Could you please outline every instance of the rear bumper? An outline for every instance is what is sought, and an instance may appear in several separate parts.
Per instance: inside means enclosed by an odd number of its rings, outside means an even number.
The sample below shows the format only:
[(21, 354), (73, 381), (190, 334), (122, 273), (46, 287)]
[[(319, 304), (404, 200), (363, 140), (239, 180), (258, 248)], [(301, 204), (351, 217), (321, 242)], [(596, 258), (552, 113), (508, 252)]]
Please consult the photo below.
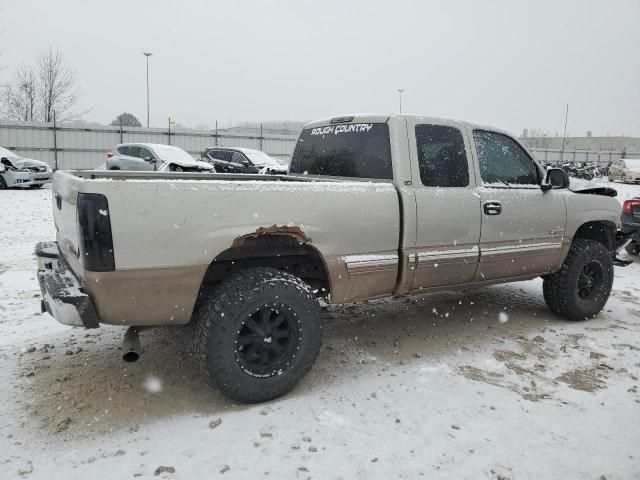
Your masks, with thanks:
[(622, 227), (622, 231), (626, 233), (631, 232), (640, 232), (640, 219), (636, 215), (635, 219), (632, 214), (622, 213), (621, 218)]
[(80, 281), (71, 270), (60, 253), (56, 242), (41, 242), (36, 245), (35, 251), (38, 267), (37, 275), (42, 294), (42, 312), (46, 311), (59, 322), (65, 325), (89, 328), (99, 328), (98, 317), (91, 298), (86, 294)]

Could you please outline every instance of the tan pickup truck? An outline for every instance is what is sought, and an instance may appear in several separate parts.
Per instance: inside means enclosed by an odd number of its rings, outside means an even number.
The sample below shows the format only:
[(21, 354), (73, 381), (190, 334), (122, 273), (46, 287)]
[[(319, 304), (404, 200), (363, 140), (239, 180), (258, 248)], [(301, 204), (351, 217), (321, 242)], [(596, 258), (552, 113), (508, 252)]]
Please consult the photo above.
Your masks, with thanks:
[(611, 291), (621, 207), (612, 189), (589, 186), (579, 193), (570, 189), (568, 176), (561, 169), (544, 170), (515, 138), (502, 131), (461, 122), (408, 115), (358, 115), (324, 119), (307, 124), (299, 137), (287, 176), (130, 172), (68, 171), (55, 173), (52, 191), (56, 241), (36, 245), (43, 308), (64, 324), (93, 329), (102, 324), (131, 326), (125, 338), (125, 359), (137, 359), (137, 331), (148, 326), (194, 323), (194, 350), (213, 384), (231, 398), (246, 402), (266, 401), (288, 392), (310, 368), (319, 352), (321, 337), (319, 297), (331, 303), (346, 303), (393, 295), (399, 296), (467, 286), (524, 280), (543, 276), (543, 295), (552, 312), (573, 321), (593, 317), (603, 308)]

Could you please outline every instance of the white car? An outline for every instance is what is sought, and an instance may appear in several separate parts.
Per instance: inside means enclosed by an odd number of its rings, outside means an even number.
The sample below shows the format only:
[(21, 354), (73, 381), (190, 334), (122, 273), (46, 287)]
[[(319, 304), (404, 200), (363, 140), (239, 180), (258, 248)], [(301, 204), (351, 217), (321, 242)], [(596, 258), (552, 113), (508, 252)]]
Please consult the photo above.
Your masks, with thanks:
[(624, 183), (631, 182), (640, 182), (640, 159), (632, 159), (620, 159), (613, 162), (609, 169), (608, 176), (609, 181), (619, 180)]
[(20, 157), (13, 152), (4, 148), (0, 147), (0, 189), (16, 187), (23, 188), (40, 188), (45, 184), (51, 182), (53, 174), (52, 170), (47, 163), (37, 160), (24, 158)]
[(169, 145), (148, 143), (128, 143), (116, 145), (107, 155), (106, 170), (115, 170), (154, 171), (195, 172), (213, 172), (215, 168), (209, 163), (196, 160), (181, 148)]

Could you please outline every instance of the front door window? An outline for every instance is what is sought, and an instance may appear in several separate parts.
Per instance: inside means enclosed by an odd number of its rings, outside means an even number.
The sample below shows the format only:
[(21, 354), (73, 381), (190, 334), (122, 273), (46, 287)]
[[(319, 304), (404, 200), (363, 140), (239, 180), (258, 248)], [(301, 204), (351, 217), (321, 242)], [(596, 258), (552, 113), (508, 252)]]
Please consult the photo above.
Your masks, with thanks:
[(496, 185), (505, 186), (540, 185), (540, 175), (535, 164), (529, 155), (511, 138), (502, 134), (480, 130), (474, 130), (473, 135), (479, 163), (481, 177), (485, 186), (492, 186)]

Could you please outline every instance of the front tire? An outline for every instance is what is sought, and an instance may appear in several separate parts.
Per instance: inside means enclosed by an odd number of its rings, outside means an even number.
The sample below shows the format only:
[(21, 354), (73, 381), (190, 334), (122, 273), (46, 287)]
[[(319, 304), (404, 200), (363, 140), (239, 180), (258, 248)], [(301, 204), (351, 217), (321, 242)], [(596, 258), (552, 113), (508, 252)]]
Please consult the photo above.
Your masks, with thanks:
[(7, 184), (5, 180), (1, 175), (0, 178), (0, 190), (4, 190), (8, 188)]
[(583, 320), (591, 318), (598, 314), (607, 302), (611, 291), (613, 280), (613, 265), (610, 252), (600, 243), (594, 240), (586, 239), (575, 239), (560, 271), (544, 277), (543, 286), (544, 299), (552, 312), (569, 320)]
[(321, 341), (320, 309), (311, 287), (293, 275), (272, 268), (257, 268), (236, 273), (210, 291), (202, 294), (195, 311), (194, 350), (199, 363), (213, 385), (229, 398), (244, 403), (264, 402), (278, 397), (290, 391), (311, 368), (319, 352)]

